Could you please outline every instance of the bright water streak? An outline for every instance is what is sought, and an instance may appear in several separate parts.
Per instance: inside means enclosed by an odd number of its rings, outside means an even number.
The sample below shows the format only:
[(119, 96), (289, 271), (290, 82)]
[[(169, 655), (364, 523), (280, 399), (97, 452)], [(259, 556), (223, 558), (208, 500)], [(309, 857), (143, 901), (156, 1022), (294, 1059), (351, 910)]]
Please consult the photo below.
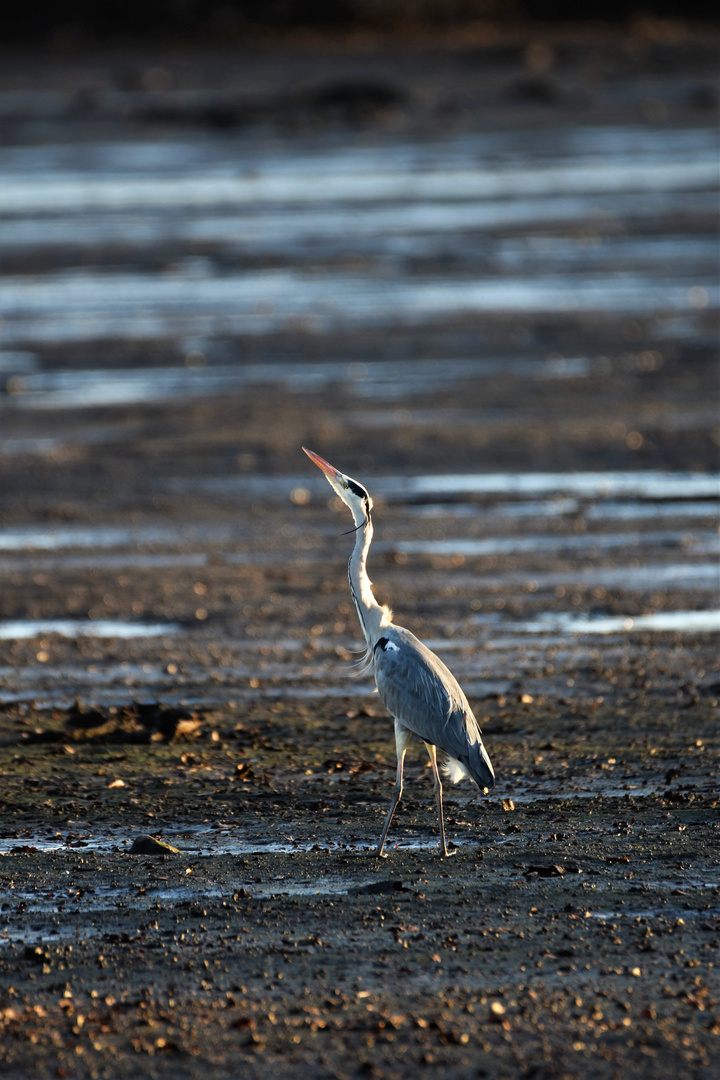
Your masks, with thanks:
[(52, 177), (32, 175), (7, 176), (0, 183), (0, 213), (5, 215), (101, 209), (120, 210), (179, 207), (197, 209), (225, 204), (233, 205), (287, 203), (311, 204), (321, 198), (325, 203), (431, 199), (503, 199), (573, 194), (715, 189), (717, 185), (717, 164), (712, 154), (698, 160), (656, 162), (652, 168), (641, 168), (637, 162), (608, 158), (595, 162), (569, 160), (557, 165), (486, 169), (479, 167), (459, 169), (447, 168), (423, 172), (383, 171), (378, 158), (372, 171), (328, 174), (322, 161), (314, 173), (307, 169), (294, 174), (268, 170), (263, 174), (224, 176), (119, 177), (74, 175), (58, 172)]
[(473, 495), (530, 495), (542, 497), (557, 493), (568, 493), (587, 498), (625, 497), (630, 496), (650, 499), (717, 498), (720, 493), (720, 473), (691, 473), (648, 470), (647, 471), (554, 473), (541, 472), (456, 474), (423, 475), (380, 481), (385, 487), (385, 493), (413, 496), (441, 495), (450, 496)]
[(644, 550), (660, 547), (679, 547), (699, 553), (720, 552), (720, 536), (707, 530), (695, 530), (692, 534), (676, 532), (618, 533), (587, 533), (566, 535), (558, 534), (547, 535), (476, 538), (462, 538), (435, 540), (397, 541), (391, 543), (380, 543), (375, 546), (375, 551), (395, 551), (413, 555), (440, 556), (463, 555), (469, 557), (479, 557), (500, 554), (546, 552), (564, 553), (570, 551), (606, 551), (620, 549)]
[(717, 262), (717, 250), (712, 238), (681, 235), (644, 238), (602, 235), (591, 247), (584, 238), (534, 236), (510, 239), (496, 236), (499, 229), (563, 227), (592, 221), (599, 229), (622, 220), (656, 220), (672, 216), (674, 231), (688, 218), (714, 214), (717, 198), (714, 192), (658, 192), (647, 194), (615, 195), (601, 204), (596, 197), (558, 197), (480, 202), (429, 202), (391, 205), (278, 207), (188, 216), (182, 213), (90, 211), (49, 218), (24, 217), (0, 219), (0, 247), (7, 252), (62, 247), (92, 249), (110, 245), (124, 250), (151, 249), (170, 244), (212, 246), (248, 256), (290, 255), (298, 259), (336, 256), (347, 252), (350, 235), (354, 252), (383, 258), (438, 257), (446, 252), (456, 258), (493, 259), (505, 272), (530, 267), (546, 272), (582, 265), (604, 270), (628, 262), (651, 265), (670, 259), (675, 273), (692, 271)]
[(0, 640), (12, 640), (31, 639), (44, 635), (54, 634), (73, 639), (80, 637), (130, 639), (161, 636), (178, 632), (182, 627), (178, 623), (133, 623), (120, 621), (72, 619), (39, 619), (37, 620), (15, 620), (0, 622)]
[(606, 312), (621, 314), (694, 313), (699, 296), (703, 305), (713, 309), (720, 306), (720, 289), (713, 278), (681, 277), (666, 279), (627, 271), (592, 275), (468, 279), (420, 278), (298, 273), (294, 269), (198, 277), (192, 273), (159, 275), (122, 272), (100, 274), (79, 270), (72, 272), (5, 279), (0, 297), (0, 344), (9, 345), (48, 341), (65, 342), (119, 337), (136, 339), (194, 333), (209, 336), (234, 333), (265, 334), (284, 328), (297, 319), (311, 319), (319, 328), (404, 322), (415, 323), (473, 313), (547, 313)]
[(0, 551), (53, 550), (68, 548), (109, 548), (144, 545), (161, 545), (174, 546), (203, 543), (210, 540), (223, 542), (242, 535), (242, 529), (225, 526), (144, 526), (128, 527), (108, 525), (102, 526), (68, 526), (53, 528), (45, 526), (31, 526), (12, 528), (0, 531)]
[[(0, 184), (0, 242), (5, 250), (71, 244), (138, 246), (152, 250), (169, 243), (229, 246), (244, 255), (278, 253), (297, 262), (290, 269), (221, 274), (209, 259), (175, 260), (171, 274), (75, 271), (4, 278), (0, 301), (0, 341), (8, 345), (101, 339), (262, 334), (283, 330), (300, 320), (316, 329), (444, 319), (471, 313), (607, 312), (638, 315), (668, 312), (691, 318), (720, 303), (712, 239), (693, 230), (684, 236), (678, 222), (712, 216), (717, 185), (715, 138), (711, 130), (577, 129), (565, 133), (555, 155), (548, 155), (547, 140), (533, 132), (459, 136), (419, 145), (397, 139), (383, 146), (323, 146), (300, 140), (289, 149), (259, 148), (250, 141), (202, 139), (180, 143), (11, 148)], [(497, 229), (592, 222), (603, 242), (587, 245), (572, 237), (498, 238)], [(446, 252), (473, 262), (474, 276), (411, 276), (401, 262), (411, 256), (436, 257)], [(306, 260), (353, 250), (375, 259), (365, 273), (297, 272)], [(605, 226), (640, 216), (673, 223), (674, 235), (644, 237), (615, 235)], [(125, 401), (123, 387), (115, 385), (116, 401)]]
[(530, 621), (513, 623), (512, 629), (521, 632), (546, 634), (556, 632), (579, 634), (598, 634), (603, 635), (626, 632), (652, 631), (657, 632), (716, 633), (720, 630), (720, 610), (700, 611), (662, 611), (642, 616), (625, 617), (621, 616), (585, 616), (566, 613), (548, 613)]
[[(514, 357), (471, 359), (418, 360), (388, 366), (380, 363), (346, 362), (299, 363), (295, 361), (212, 365), (205, 367), (165, 367), (118, 369), (93, 369), (33, 372), (13, 379), (10, 394), (0, 407), (20, 409), (88, 408), (218, 395), (255, 385), (281, 385), (294, 393), (317, 392), (338, 383), (348, 386), (361, 398), (408, 399), (408, 383), (411, 378), (413, 391), (418, 394), (465, 379), (490, 377), (497, 375), (544, 380), (585, 377), (593, 371), (593, 363), (584, 357), (537, 360)], [(0, 440), (0, 451), (10, 453), (28, 452), (34, 449), (28, 440)], [(52, 449), (53, 444), (45, 440), (37, 444), (37, 452)]]

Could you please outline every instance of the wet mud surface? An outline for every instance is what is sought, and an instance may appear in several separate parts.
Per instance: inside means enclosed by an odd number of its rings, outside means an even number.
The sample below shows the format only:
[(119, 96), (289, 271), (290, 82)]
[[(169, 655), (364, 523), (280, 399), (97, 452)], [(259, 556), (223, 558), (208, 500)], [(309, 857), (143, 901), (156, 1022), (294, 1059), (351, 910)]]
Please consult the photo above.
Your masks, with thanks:
[[(438, 858), (430, 779), (419, 754), (409, 764), (406, 790), (385, 860), (371, 857), (394, 777), (388, 720), (347, 700), (304, 707), (292, 702), (205, 714), (191, 736), (151, 741), (141, 723), (98, 737), (78, 733), (61, 712), (41, 717), (43, 735), (10, 709), (3, 724), (2, 952), (4, 1044), (9, 1076), (26, 1072), (129, 1075), (267, 1075), (271, 1068), (292, 1075), (410, 1075), (426, 1064), (446, 1075), (610, 1075), (620, 1065), (628, 1075), (663, 1075), (670, 1067), (708, 1078), (718, 1028), (716, 967), (718, 943), (717, 701), (668, 701), (664, 695), (643, 692), (615, 695), (611, 704), (594, 701), (483, 702), (484, 734), (502, 771), (497, 798), (475, 799), (459, 788), (446, 791), (447, 828), (456, 852), (449, 861)], [(180, 848), (178, 854), (131, 855), (130, 844), (149, 832)]]
[[(253, 59), (245, 77), (264, 88), (264, 107), (238, 121), (242, 89), (222, 67), (214, 89), (202, 64), (149, 63), (135, 90), (111, 93), (117, 60), (40, 65), (44, 97), (26, 93), (20, 59), (3, 66), (0, 105), (10, 148), (3, 175), (0, 370), (0, 1052), (6, 1077), (416, 1077), (714, 1077), (720, 1028), (718, 537), (715, 190), (710, 37), (657, 44), (645, 33), (602, 43), (514, 44), (507, 55), (455, 49), (422, 57), (353, 53), (353, 70), (406, 87), (394, 97), (316, 97), (317, 82), (338, 82), (338, 56)], [(349, 521), (299, 447), (307, 445), (368, 485), (377, 509), (370, 569), (378, 597), (448, 662), (471, 699), (499, 780), (487, 798), (462, 785), (444, 791), (451, 859), (439, 859), (431, 785), (421, 745), (408, 756), (406, 787), (384, 860), (372, 859), (396, 772), (391, 723), (366, 678), (347, 679), (361, 644), (345, 576)], [(315, 97), (287, 97), (313, 71)], [(225, 107), (220, 129), (202, 110)], [(685, 176), (664, 167), (681, 151)], [(178, 849), (152, 851), (151, 835)]]

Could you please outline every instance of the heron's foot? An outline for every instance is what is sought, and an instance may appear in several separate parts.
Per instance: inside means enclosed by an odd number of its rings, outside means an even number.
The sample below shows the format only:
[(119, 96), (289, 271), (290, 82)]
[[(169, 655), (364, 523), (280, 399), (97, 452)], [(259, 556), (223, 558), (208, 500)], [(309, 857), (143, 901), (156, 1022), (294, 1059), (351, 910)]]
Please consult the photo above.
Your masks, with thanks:
[(386, 859), (388, 856), (380, 846), (373, 851), (369, 853), (369, 857), (374, 858), (381, 858)]
[(453, 856), (457, 853), (457, 849), (454, 848), (450, 851), (446, 846), (445, 849), (440, 852), (440, 857), (445, 858)]

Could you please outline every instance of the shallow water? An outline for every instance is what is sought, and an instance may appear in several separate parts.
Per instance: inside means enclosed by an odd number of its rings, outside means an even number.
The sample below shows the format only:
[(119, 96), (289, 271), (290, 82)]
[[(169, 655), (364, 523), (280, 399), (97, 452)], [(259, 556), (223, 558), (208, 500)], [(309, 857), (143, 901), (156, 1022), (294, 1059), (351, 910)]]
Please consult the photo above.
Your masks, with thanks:
[[(388, 366), (358, 361), (349, 364), (330, 361), (298, 364), (297, 360), (256, 364), (120, 369), (87, 369), (72, 371), (32, 373), (14, 377), (10, 384), (10, 394), (0, 407), (41, 409), (90, 408), (207, 397), (255, 386), (281, 386), (295, 393), (317, 392), (347, 382), (359, 398), (393, 399), (407, 396), (409, 374), (416, 394), (465, 379), (491, 377), (500, 373), (534, 379), (574, 378), (588, 376), (593, 366), (589, 360), (582, 358), (539, 360), (508, 357), (495, 359), (453, 359), (413, 361), (411, 368), (406, 364)], [(33, 447), (25, 440), (5, 440), (8, 452), (26, 452)], [(376, 423), (378, 414), (365, 414), (362, 423)], [(40, 440), (39, 451), (48, 452), (47, 440)], [(84, 433), (78, 436), (79, 441), (88, 438)]]
[[(653, 144), (635, 148), (626, 143), (624, 153), (616, 138), (613, 157), (594, 159), (593, 149), (584, 159), (568, 156), (559, 163), (531, 164), (529, 160), (513, 166), (483, 167), (476, 158), (471, 168), (456, 165), (483, 152), (487, 140), (482, 135), (445, 145), (441, 168), (426, 150), (425, 169), (418, 160), (419, 147), (368, 149), (302, 155), (256, 158), (244, 176), (233, 161), (201, 165), (178, 160), (176, 143), (157, 144), (144, 176), (129, 168), (125, 156), (121, 168), (127, 175), (118, 177), (119, 165), (107, 146), (97, 146), (95, 161), (85, 160), (82, 172), (65, 171), (55, 160), (52, 176), (24, 171), (22, 151), (16, 149), (0, 189), (0, 210), (4, 215), (95, 210), (165, 210), (176, 207), (197, 209), (219, 205), (313, 204), (321, 197), (328, 204), (343, 202), (365, 203), (433, 199), (502, 199), (558, 195), (713, 190), (717, 183), (712, 130), (688, 132), (654, 132)], [(693, 148), (684, 162), (658, 156), (674, 145), (674, 150), (682, 143)], [(604, 138), (611, 141), (614, 133), (606, 130)], [(33, 169), (37, 169), (38, 153), (34, 154)], [(458, 161), (453, 168), (453, 148)], [(583, 133), (589, 143), (590, 129)]]
[[(430, 140), (389, 139), (376, 145), (298, 137), (285, 147), (241, 137), (180, 139), (169, 137), (152, 145), (130, 142), (10, 147), (0, 174), (0, 246), (17, 256), (52, 249), (92, 252), (116, 249), (118, 266), (5, 276), (0, 294), (0, 341), (7, 345), (191, 336), (209, 341), (228, 334), (266, 335), (302, 323), (313, 332), (352, 326), (382, 326), (487, 313), (532, 314), (594, 312), (688, 316), (718, 307), (717, 256), (712, 238), (699, 233), (692, 223), (714, 217), (717, 187), (715, 132), (711, 129), (576, 127), (549, 141), (536, 132), (453, 134)], [(145, 272), (132, 268), (140, 256), (160, 250), (175, 254), (161, 269)], [(662, 235), (617, 235), (643, 222), (668, 223)], [(411, 265), (449, 260), (454, 269), (437, 274)], [(250, 263), (248, 269), (218, 265), (219, 256)], [(117, 384), (114, 399), (106, 385), (105, 403), (127, 401)], [(548, 229), (568, 230), (564, 236), (537, 235)]]
[(176, 546), (206, 542), (210, 539), (225, 540), (243, 533), (242, 526), (207, 526), (187, 523), (175, 526), (117, 526), (113, 525), (91, 526), (32, 526), (0, 530), (0, 551), (9, 552), (40, 551), (52, 551), (67, 548), (95, 548), (132, 547)]
[(665, 611), (632, 617), (614, 616), (587, 616), (561, 612), (545, 614), (531, 620), (515, 624), (513, 629), (533, 633), (608, 634), (650, 631), (657, 632), (720, 633), (720, 610), (699, 611)]
[(385, 493), (397, 491), (408, 496), (450, 495), (454, 496), (471, 495), (531, 495), (543, 497), (558, 493), (568, 493), (587, 498), (600, 499), (627, 497), (650, 499), (676, 499), (717, 498), (720, 487), (720, 473), (686, 473), (648, 469), (644, 471), (570, 472), (566, 473), (533, 472), (426, 475), (412, 476), (393, 481), (385, 481)]
[(673, 280), (624, 271), (582, 277), (552, 275), (466, 281), (425, 278), (414, 280), (372, 279), (355, 275), (307, 275), (288, 270), (269, 270), (262, 274), (197, 275), (194, 264), (188, 274), (157, 275), (123, 272), (96, 274), (79, 270), (58, 275), (5, 279), (0, 299), (0, 343), (82, 342), (123, 336), (127, 339), (160, 338), (174, 335), (265, 335), (290, 329), (300, 320), (307, 320), (319, 331), (381, 326), (388, 323), (420, 324), (429, 318), (447, 320), (481, 314), (566, 314), (592, 312), (646, 316), (662, 313), (690, 313), (697, 307), (693, 297), (702, 297), (702, 307), (719, 308), (720, 290), (710, 272), (700, 277), (680, 274)]
[(441, 579), (449, 585), (454, 582), (457, 587), (473, 584), (480, 590), (499, 590), (529, 585), (532, 592), (576, 585), (582, 587), (599, 586), (621, 590), (628, 593), (644, 592), (656, 587), (668, 590), (707, 589), (712, 596), (718, 585), (719, 566), (716, 561), (678, 562), (661, 563), (649, 561), (643, 565), (604, 566), (579, 568), (575, 567), (549, 572), (529, 572), (521, 574), (513, 570), (501, 577), (495, 574), (480, 574), (470, 577), (456, 572), (441, 575)]
[[(682, 500), (662, 502), (653, 501), (643, 502), (630, 499), (621, 501), (603, 500), (585, 506), (581, 499), (556, 497), (545, 501), (535, 500), (493, 503), (482, 507), (482, 515), (503, 518), (529, 518), (560, 517), (580, 514), (589, 521), (646, 519), (659, 520), (666, 518), (711, 518), (720, 519), (720, 503), (709, 499), (705, 501)], [(427, 503), (409, 507), (407, 512), (414, 516), (445, 519), (478, 517), (478, 504), (472, 502), (454, 503)]]
[[(49, 249), (67, 246), (90, 251), (110, 243), (131, 251), (162, 244), (213, 245), (222, 251), (254, 258), (309, 254), (326, 259), (344, 255), (347, 249), (347, 235), (354, 232), (354, 252), (394, 261), (411, 258), (437, 259), (450, 254), (454, 259), (491, 258), (504, 269), (537, 261), (558, 268), (588, 262), (598, 267), (618, 260), (653, 265), (662, 257), (677, 259), (682, 270), (713, 261), (716, 255), (707, 239), (685, 236), (624, 240), (610, 237), (590, 251), (583, 240), (532, 238), (528, 241), (494, 241), (497, 228), (567, 227), (594, 217), (607, 218), (607, 209), (598, 207), (597, 197), (567, 195), (517, 200), (450, 201), (403, 203), (381, 206), (256, 208), (243, 212), (231, 207), (221, 214), (214, 208), (194, 216), (93, 210), (78, 216), (75, 208), (67, 217), (47, 219), (42, 244)], [(654, 192), (646, 194), (614, 194), (612, 201), (613, 216), (650, 221), (668, 214), (681, 218), (704, 212), (711, 216), (715, 206), (714, 195), (705, 192), (683, 193)], [(7, 217), (0, 221), (0, 242), (7, 252), (26, 252), (38, 246), (37, 219)]]
[(54, 619), (16, 620), (0, 622), (0, 640), (19, 640), (54, 634), (62, 637), (71, 638), (87, 637), (129, 639), (175, 634), (180, 629), (180, 625), (172, 622), (158, 623), (126, 622), (118, 620)]
[(659, 548), (675, 548), (680, 547), (700, 553), (720, 552), (720, 536), (708, 530), (694, 529), (692, 533), (665, 531), (641, 533), (587, 533), (572, 535), (561, 534), (470, 539), (465, 538), (434, 540), (402, 541), (375, 545), (378, 551), (394, 550), (408, 555), (443, 556), (461, 555), (468, 557), (476, 557), (498, 554), (542, 552), (561, 553), (572, 551), (587, 551), (602, 552), (617, 549), (641, 549), (646, 552)]
[[(569, 495), (596, 501), (600, 507), (605, 499), (678, 500), (717, 499), (720, 488), (720, 472), (683, 472), (668, 470), (648, 469), (643, 471), (625, 470), (554, 472), (520, 470), (513, 472), (499, 470), (494, 472), (364, 476), (363, 481), (372, 493), (394, 502), (447, 498), (455, 505), (463, 497), (501, 499), (533, 497), (537, 500)], [(284, 476), (237, 475), (175, 479), (167, 485), (173, 491), (200, 491), (217, 494), (261, 494), (267, 499), (288, 499), (295, 488), (303, 487), (313, 494), (327, 496), (327, 484), (321, 475), (306, 471)], [(403, 372), (406, 391), (412, 371)], [(443, 378), (436, 365), (436, 382)]]

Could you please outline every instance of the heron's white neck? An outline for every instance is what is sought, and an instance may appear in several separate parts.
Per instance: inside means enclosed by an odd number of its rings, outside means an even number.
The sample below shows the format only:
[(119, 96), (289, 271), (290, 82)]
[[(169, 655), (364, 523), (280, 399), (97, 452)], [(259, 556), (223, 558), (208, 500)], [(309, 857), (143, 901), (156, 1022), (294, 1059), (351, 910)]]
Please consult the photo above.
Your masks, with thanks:
[(380, 636), (381, 627), (388, 625), (391, 621), (393, 615), (388, 608), (380, 605), (375, 599), (366, 568), (367, 556), (373, 534), (373, 527), (370, 519), (365, 520), (361, 518), (360, 522), (356, 521), (357, 528), (355, 545), (349, 561), (348, 572), (351, 591), (365, 639), (370, 649), (374, 646)]

